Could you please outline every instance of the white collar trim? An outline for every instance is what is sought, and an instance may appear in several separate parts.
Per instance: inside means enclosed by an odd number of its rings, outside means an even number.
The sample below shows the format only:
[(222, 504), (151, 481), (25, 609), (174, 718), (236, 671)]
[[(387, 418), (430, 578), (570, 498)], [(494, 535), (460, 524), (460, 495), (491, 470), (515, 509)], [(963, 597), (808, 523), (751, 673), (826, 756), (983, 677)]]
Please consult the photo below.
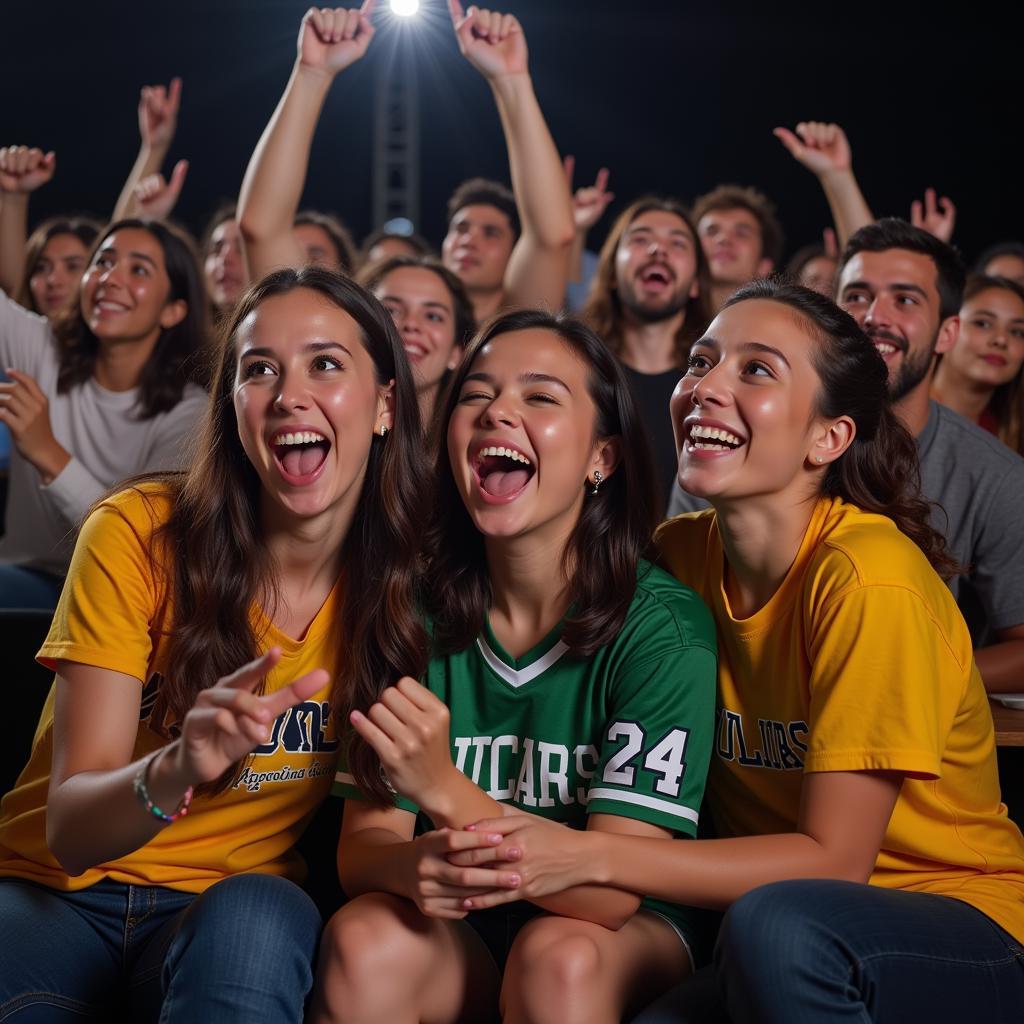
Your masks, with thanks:
[(561, 639), (545, 654), (528, 666), (519, 670), (512, 668), (499, 658), (482, 637), (477, 637), (477, 646), (488, 665), (495, 673), (512, 687), (517, 689), (541, 675), (556, 663), (570, 649)]

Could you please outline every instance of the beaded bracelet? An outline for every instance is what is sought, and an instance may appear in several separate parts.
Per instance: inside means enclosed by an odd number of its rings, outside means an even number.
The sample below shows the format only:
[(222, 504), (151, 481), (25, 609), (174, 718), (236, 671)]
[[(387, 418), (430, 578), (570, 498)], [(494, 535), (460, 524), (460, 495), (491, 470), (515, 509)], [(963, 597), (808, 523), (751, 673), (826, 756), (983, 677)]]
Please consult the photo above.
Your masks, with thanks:
[(133, 785), (136, 796), (143, 805), (146, 812), (167, 823), (171, 823), (187, 815), (193, 796), (193, 787), (189, 786), (173, 814), (167, 814), (153, 802), (149, 793), (147, 783), (150, 767), (163, 750), (161, 749), (149, 756), (143, 764), (134, 778)]

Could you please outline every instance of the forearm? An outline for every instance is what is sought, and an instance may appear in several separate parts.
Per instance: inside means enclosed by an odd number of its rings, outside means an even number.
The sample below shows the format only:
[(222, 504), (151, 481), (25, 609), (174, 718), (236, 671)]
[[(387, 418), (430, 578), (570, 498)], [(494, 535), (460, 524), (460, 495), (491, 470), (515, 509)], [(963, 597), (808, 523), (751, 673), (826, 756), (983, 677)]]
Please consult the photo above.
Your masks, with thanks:
[[(144, 758), (114, 770), (81, 772), (50, 788), (47, 804), (46, 825), (48, 846), (68, 875), (79, 875), (93, 866), (115, 860), (140, 848), (169, 825), (145, 810), (134, 790), (133, 783), (144, 762)], [(172, 743), (150, 766), (147, 783), (151, 799), (166, 813), (171, 813), (194, 781), (183, 777), (175, 756), (178, 743)]]
[(575, 234), (571, 197), (560, 157), (536, 97), (530, 76), (525, 73), (500, 77), (491, 83), (501, 121), (508, 151), (511, 179), (521, 222), (522, 233), (541, 247), (563, 251), (571, 245)]
[(582, 270), (583, 254), (586, 248), (587, 231), (576, 230), (570, 251), (568, 266), (568, 281), (575, 284), (580, 282), (582, 278)]
[[(109, 488), (90, 473), (88, 469), (54, 441), (60, 451), (48, 456), (43, 466), (37, 466), (41, 482), (47, 489), (47, 494), (68, 523), (77, 526), (88, 510)], [(60, 452), (65, 456), (62, 466)]]
[(862, 193), (852, 170), (829, 172), (818, 177), (831, 211), (840, 248), (844, 247), (852, 234), (862, 227), (874, 222), (874, 217)]
[(311, 144), (320, 113), (333, 79), (331, 74), (296, 65), (282, 97), (254, 151), (241, 186), (238, 207), (238, 220), (246, 245), (246, 254), (252, 279), (260, 277), (275, 265), (274, 247), (282, 251), (289, 243), (298, 250), (292, 239), (293, 224), (306, 178)]
[(414, 861), (414, 843), (393, 832), (380, 828), (368, 828), (343, 836), (338, 848), (338, 877), (345, 894), (351, 899), (368, 892), (388, 892), (412, 898), (400, 881), (408, 877)]
[(1019, 692), (1024, 690), (1024, 639), (1011, 639), (974, 651), (975, 660), (987, 691), (993, 693)]
[(674, 841), (591, 832), (594, 853), (588, 860), (588, 869), (593, 881), (603, 885), (612, 885), (668, 901), (723, 910), (750, 890), (775, 881), (802, 878), (828, 878), (867, 882), (862, 870), (831, 853), (810, 835), (795, 833), (712, 840)]
[(0, 195), (0, 288), (13, 298), (17, 296), (25, 269), (25, 249), (27, 234), (28, 194), (11, 192)]
[(143, 142), (133, 166), (117, 200), (112, 216), (112, 222), (137, 215), (138, 211), (135, 199), (135, 188), (144, 178), (159, 171), (162, 166), (167, 153), (167, 146), (152, 146)]

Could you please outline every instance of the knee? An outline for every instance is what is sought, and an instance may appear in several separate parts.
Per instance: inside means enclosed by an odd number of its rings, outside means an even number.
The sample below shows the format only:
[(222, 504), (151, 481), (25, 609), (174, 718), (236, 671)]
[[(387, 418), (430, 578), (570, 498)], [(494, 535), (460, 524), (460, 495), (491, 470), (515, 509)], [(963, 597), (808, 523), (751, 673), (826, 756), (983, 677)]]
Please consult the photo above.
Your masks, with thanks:
[(524, 987), (536, 995), (540, 1005), (545, 1006), (559, 1019), (565, 1019), (568, 1008), (583, 1006), (598, 991), (602, 965), (600, 948), (594, 938), (587, 934), (586, 926), (565, 919), (541, 918), (526, 927), (515, 944), (510, 957), (515, 963), (515, 974), (522, 976)]

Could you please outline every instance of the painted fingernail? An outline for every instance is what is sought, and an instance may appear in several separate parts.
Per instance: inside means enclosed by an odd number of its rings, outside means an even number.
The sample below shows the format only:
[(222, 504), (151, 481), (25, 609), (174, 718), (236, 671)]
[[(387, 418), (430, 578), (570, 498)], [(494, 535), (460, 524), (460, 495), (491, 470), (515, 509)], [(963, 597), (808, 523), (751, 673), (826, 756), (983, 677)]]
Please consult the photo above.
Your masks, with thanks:
[(466, 826), (465, 825), (465, 830), (470, 831), (475, 831), (476, 826), (474, 824), (470, 824)]
[(521, 884), (521, 880), (520, 876), (516, 875), (510, 876), (508, 881), (509, 887), (513, 888), (517, 887)]
[(521, 858), (521, 850), (517, 848), (513, 848), (508, 851), (507, 855), (508, 859), (512, 860), (516, 860)]
[(487, 836), (489, 842), (496, 843), (500, 843), (503, 838), (501, 834), (493, 833)]

